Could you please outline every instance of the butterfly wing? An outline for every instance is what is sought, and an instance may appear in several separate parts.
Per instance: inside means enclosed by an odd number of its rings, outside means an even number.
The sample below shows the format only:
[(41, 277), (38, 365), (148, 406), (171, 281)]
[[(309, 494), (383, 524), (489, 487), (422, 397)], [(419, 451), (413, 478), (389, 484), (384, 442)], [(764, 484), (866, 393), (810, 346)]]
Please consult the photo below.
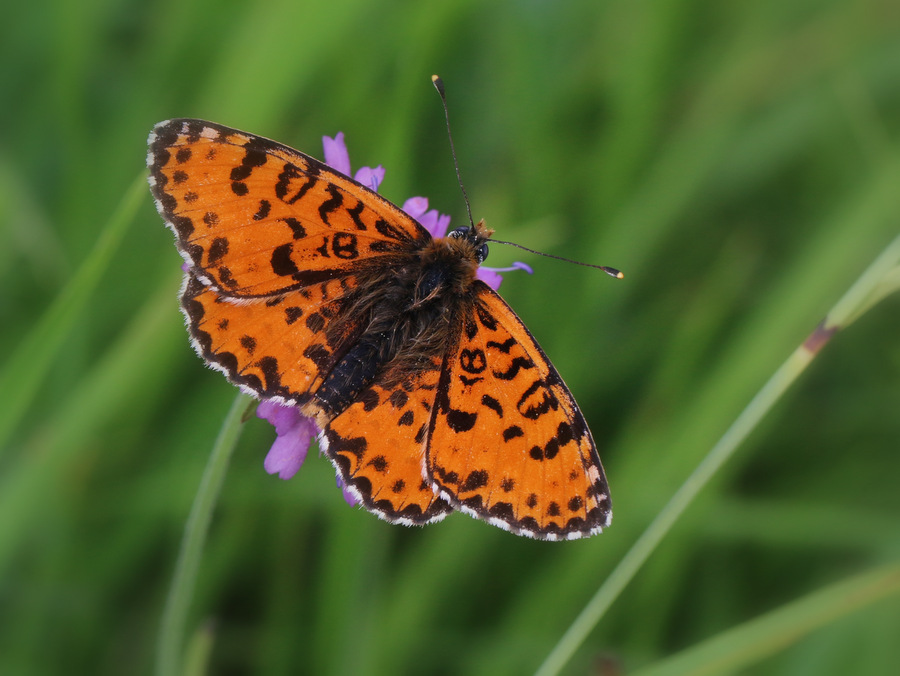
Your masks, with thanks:
[(282, 403), (296, 404), (307, 391), (314, 390), (331, 369), (346, 345), (353, 341), (362, 328), (351, 320), (342, 322), (343, 332), (337, 334), (326, 331), (341, 311), (340, 301), (354, 286), (355, 278), (348, 277), (320, 282), (286, 294), (265, 298), (239, 300), (219, 294), (189, 271), (182, 291), (182, 307), (188, 322), (193, 345), (198, 353), (210, 366), (225, 373), (229, 380), (248, 393), (266, 398), (273, 398)]
[[(247, 392), (295, 405), (306, 392), (313, 391), (362, 329), (352, 318), (341, 317), (340, 300), (356, 287), (356, 271), (379, 265), (389, 266), (412, 253), (432, 238), (416, 221), (371, 190), (310, 157), (270, 140), (203, 120), (177, 119), (159, 123), (150, 135), (148, 159), (151, 189), (159, 212), (175, 233), (178, 246), (187, 263), (182, 303), (196, 350), (207, 362)], [(342, 318), (340, 331), (327, 331), (336, 318)]]
[(245, 298), (279, 294), (351, 272), (356, 266), (396, 253), (410, 253), (432, 237), (412, 218), (373, 191), (308, 156), (274, 141), (202, 120), (175, 119), (158, 124), (150, 135), (148, 159), (151, 187), (159, 213), (175, 233), (180, 250), (199, 280), (224, 295)]
[(453, 508), (433, 488), (424, 471), (427, 432), (432, 416), (433, 403), (440, 374), (440, 359), (433, 368), (419, 371), (399, 385), (389, 387), (376, 383), (364, 390), (356, 401), (327, 425), (320, 436), (320, 445), (334, 464), (344, 484), (369, 511), (392, 523), (422, 524), (442, 519)]
[(568, 388), (519, 318), (495, 292), (478, 280), (472, 303), (467, 305), (459, 341), (447, 354), (438, 385), (432, 427), (427, 447), (426, 468), (437, 489), (456, 508), (515, 533), (541, 539), (573, 539), (598, 533), (611, 522), (611, 508), (606, 480), (590, 431)]

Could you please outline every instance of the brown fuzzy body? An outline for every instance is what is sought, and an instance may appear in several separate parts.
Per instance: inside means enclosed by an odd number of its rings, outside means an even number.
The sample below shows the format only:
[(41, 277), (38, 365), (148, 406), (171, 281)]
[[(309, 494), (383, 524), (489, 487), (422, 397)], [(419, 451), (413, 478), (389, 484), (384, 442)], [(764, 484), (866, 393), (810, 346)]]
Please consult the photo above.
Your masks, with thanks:
[(341, 301), (334, 320), (327, 331), (329, 344), (336, 345), (337, 363), (323, 384), (304, 406), (304, 412), (315, 417), (322, 426), (345, 410), (361, 390), (377, 380), (389, 387), (399, 386), (412, 375), (441, 367), (440, 357), (453, 347), (454, 337), (459, 335), (461, 319), (467, 315), (474, 299), (473, 287), (479, 283), (476, 278), (479, 262), (479, 251), (492, 232), (479, 223), (469, 237), (447, 237), (430, 240), (415, 254), (398, 255), (390, 266), (380, 264), (360, 271), (356, 289)]

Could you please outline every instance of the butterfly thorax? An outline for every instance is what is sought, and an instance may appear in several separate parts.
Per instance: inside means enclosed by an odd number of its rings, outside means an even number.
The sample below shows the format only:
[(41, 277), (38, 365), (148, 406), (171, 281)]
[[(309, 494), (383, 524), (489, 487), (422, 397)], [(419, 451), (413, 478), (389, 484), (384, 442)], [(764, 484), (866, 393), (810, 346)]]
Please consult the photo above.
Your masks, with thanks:
[(307, 415), (313, 415), (322, 426), (342, 412), (374, 381), (390, 386), (401, 385), (423, 372), (442, 368), (441, 359), (459, 332), (459, 323), (472, 299), (477, 270), (486, 255), (485, 241), (491, 234), (480, 222), (476, 228), (461, 228), (447, 237), (430, 240), (412, 253), (397, 257), (396, 264), (389, 267), (380, 265), (362, 273), (356, 291), (342, 301), (340, 315), (348, 319), (334, 322), (329, 331), (329, 342), (340, 356), (304, 408)]

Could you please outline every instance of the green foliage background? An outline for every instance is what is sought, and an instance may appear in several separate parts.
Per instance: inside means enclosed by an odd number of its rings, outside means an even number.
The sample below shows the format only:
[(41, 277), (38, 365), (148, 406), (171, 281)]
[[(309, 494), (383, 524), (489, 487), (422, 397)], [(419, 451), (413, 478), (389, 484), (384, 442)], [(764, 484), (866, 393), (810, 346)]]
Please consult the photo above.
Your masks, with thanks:
[[(2, 349), (0, 436), (0, 674), (151, 674), (161, 613), (191, 500), (234, 390), (191, 351), (176, 304), (180, 259), (145, 190), (120, 242), (108, 224), (144, 169), (145, 139), (154, 122), (179, 115), (205, 118), (267, 136), (321, 157), (320, 135), (345, 131), (353, 163), (387, 166), (383, 194), (397, 202), (420, 193), (459, 224), (465, 216), (430, 75), (440, 72), (448, 89), (457, 150), (474, 211), (505, 238), (547, 252), (622, 268), (625, 281), (500, 246), (491, 247), (492, 265), (525, 259), (537, 273), (508, 275), (502, 290), (567, 379), (594, 431), (612, 486), (616, 517), (608, 532), (586, 541), (553, 544), (528, 541), (458, 514), (422, 530), (391, 526), (343, 503), (328, 462), (313, 456), (293, 481), (266, 476), (261, 463), (274, 432), (259, 420), (248, 422), (226, 480), (203, 560), (190, 622), (215, 674), (516, 674), (533, 672), (634, 540), (778, 365), (799, 345), (846, 288), (900, 230), (900, 11), (895, 0), (702, 0), (334, 2), (58, 0), (11, 4), (0, 25), (0, 342)], [(613, 674), (645, 667), (855, 574), (900, 561), (900, 302), (891, 297), (835, 339), (683, 518), (567, 666), (567, 673)], [(740, 668), (750, 674), (894, 674), (900, 664), (900, 601), (887, 593), (883, 600), (763, 651)], [(688, 672), (717, 673), (717, 666), (699, 660)]]

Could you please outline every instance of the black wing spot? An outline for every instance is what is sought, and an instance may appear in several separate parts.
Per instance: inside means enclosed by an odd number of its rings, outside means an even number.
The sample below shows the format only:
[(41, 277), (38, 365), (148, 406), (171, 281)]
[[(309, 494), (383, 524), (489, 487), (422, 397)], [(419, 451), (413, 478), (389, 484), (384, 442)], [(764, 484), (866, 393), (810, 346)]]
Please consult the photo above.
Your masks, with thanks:
[(303, 239), (307, 234), (305, 229), (297, 219), (293, 217), (286, 217), (281, 219), (292, 231), (294, 239)]
[(254, 338), (248, 335), (245, 335), (240, 338), (240, 344), (248, 353), (252, 355), (256, 348), (257, 342)]
[(549, 460), (555, 458), (559, 450), (559, 442), (555, 438), (551, 438), (546, 445), (544, 449), (544, 457)]
[(467, 476), (463, 484), (460, 488), (460, 492), (468, 492), (476, 490), (487, 485), (489, 479), (489, 475), (487, 471), (482, 469), (473, 471)]
[(515, 517), (514, 512), (511, 504), (506, 502), (499, 502), (490, 507), (489, 514), (493, 517), (498, 518), (507, 522), (513, 522)]
[(379, 399), (378, 395), (374, 390), (368, 389), (359, 396), (359, 400), (363, 405), (364, 411), (371, 412), (379, 403)]
[(464, 329), (467, 339), (471, 340), (477, 335), (478, 329), (476, 322), (472, 321), (473, 320), (467, 318), (464, 324)]
[(367, 230), (365, 223), (361, 220), (360, 216), (364, 209), (364, 204), (361, 202), (357, 202), (357, 205), (351, 208), (347, 209), (347, 214), (349, 215), (355, 226), (359, 230)]
[(496, 412), (500, 418), (503, 418), (503, 410), (501, 405), (499, 401), (493, 397), (487, 394), (482, 396), (482, 404), (487, 407)]
[(460, 352), (459, 363), (461, 368), (468, 373), (479, 374), (483, 372), (487, 367), (487, 363), (486, 356), (483, 350), (477, 348), (473, 350), (463, 349)]
[(299, 307), (292, 307), (294, 306), (285, 308), (285, 312), (286, 322), (289, 326), (295, 322), (303, 316), (303, 309)]
[(228, 253), (229, 249), (229, 243), (228, 239), (219, 237), (214, 239), (209, 247), (207, 261), (208, 259), (208, 265), (214, 265)]
[(446, 420), (449, 428), (458, 433), (467, 432), (473, 428), (477, 419), (477, 413), (471, 413), (454, 409), (450, 409), (446, 415)]
[(395, 409), (403, 408), (409, 400), (408, 394), (402, 390), (394, 390), (391, 394), (388, 400)]
[[(551, 409), (556, 410), (559, 405), (558, 401), (551, 391), (548, 390), (542, 380), (537, 380), (524, 392), (517, 404), (517, 408), (522, 415), (529, 419), (534, 420), (539, 418)], [(528, 400), (540, 390), (543, 390), (541, 401), (529, 405)]]
[(280, 373), (277, 359), (271, 356), (267, 356), (262, 358), (257, 362), (260, 369), (263, 373), (265, 380), (265, 392), (269, 394), (274, 394), (281, 393), (282, 388), (280, 380)]
[(325, 320), (320, 313), (316, 312), (307, 317), (306, 322), (307, 328), (314, 333), (319, 333), (325, 328)]
[(225, 266), (219, 266), (217, 270), (218, 272), (220, 283), (224, 286), (232, 289), (238, 287), (238, 283), (234, 278), (229, 268)]
[(262, 199), (260, 202), (259, 207), (256, 213), (252, 217), (255, 221), (259, 221), (265, 219), (269, 215), (271, 208), (271, 204), (268, 200)]
[(342, 437), (330, 429), (325, 429), (325, 435), (328, 441), (328, 455), (338, 461), (342, 469), (342, 474), (346, 477), (349, 473), (349, 463), (346, 459), (341, 457), (342, 454), (351, 454), (361, 461), (367, 450), (367, 442), (364, 437), (346, 438)]
[(378, 233), (386, 237), (399, 241), (405, 241), (409, 239), (403, 231), (382, 219), (378, 219), (375, 224), (375, 228)]
[(486, 346), (495, 348), (508, 355), (511, 349), (511, 348), (517, 344), (517, 341), (512, 337), (502, 343), (500, 343), (493, 341), (488, 341)]
[(494, 375), (499, 379), (508, 381), (512, 380), (516, 377), (520, 370), (533, 368), (534, 364), (529, 358), (519, 356), (514, 358), (509, 368), (504, 372), (494, 371)]
[(515, 438), (524, 436), (524, 432), (520, 426), (512, 425), (504, 430), (503, 435), (503, 439), (507, 442)]
[(330, 198), (321, 204), (318, 209), (319, 215), (323, 222), (330, 226), (329, 218), (329, 214), (337, 210), (343, 204), (343, 194), (337, 186), (333, 184), (329, 184), (325, 191), (330, 195)]
[(290, 276), (299, 273), (299, 269), (291, 258), (292, 249), (292, 245), (289, 243), (278, 246), (272, 251), (271, 262), (271, 266), (274, 273), (280, 276)]
[(476, 305), (476, 312), (480, 323), (490, 331), (494, 331), (497, 329), (498, 323), (496, 319), (485, 306), (480, 303)]
[(319, 344), (309, 345), (304, 351), (302, 355), (314, 363), (319, 370), (324, 370), (330, 365), (331, 359), (331, 355), (323, 345)]
[(564, 446), (574, 439), (571, 425), (567, 422), (563, 421), (558, 426), (556, 437), (560, 446)]

